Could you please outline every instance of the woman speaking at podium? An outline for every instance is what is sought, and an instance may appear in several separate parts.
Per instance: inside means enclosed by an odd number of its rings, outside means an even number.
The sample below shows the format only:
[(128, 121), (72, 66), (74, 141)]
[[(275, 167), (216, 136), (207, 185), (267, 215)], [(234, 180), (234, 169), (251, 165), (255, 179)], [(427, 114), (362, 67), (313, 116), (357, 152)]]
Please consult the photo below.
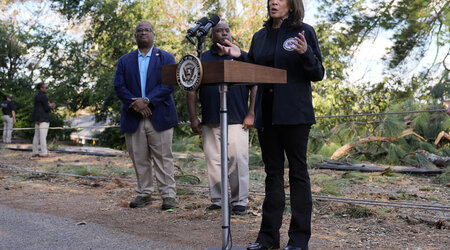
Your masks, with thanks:
[[(290, 191), (291, 219), (288, 232), (289, 240), (285, 249), (308, 249), (308, 244), (311, 234), (311, 222), (312, 202), (310, 181), (307, 169), (307, 145), (311, 125), (315, 123), (315, 119), (312, 100), (311, 82), (323, 80), (324, 70), (317, 38), (314, 29), (309, 25), (303, 22), (304, 14), (303, 0), (268, 0), (267, 8), (268, 16), (263, 28), (254, 34), (248, 55), (251, 63), (287, 70), (287, 84), (262, 84), (258, 86), (255, 111), (255, 126), (258, 130), (258, 135), (266, 174), (265, 185), (265, 197), (263, 205), (262, 220), (258, 236), (254, 244), (248, 246), (247, 250), (280, 248), (280, 230), (285, 203), (284, 176), (284, 163), (286, 154), (289, 165), (289, 183)], [(226, 46), (216, 45), (225, 53), (235, 58), (240, 56), (241, 50), (229, 41)]]

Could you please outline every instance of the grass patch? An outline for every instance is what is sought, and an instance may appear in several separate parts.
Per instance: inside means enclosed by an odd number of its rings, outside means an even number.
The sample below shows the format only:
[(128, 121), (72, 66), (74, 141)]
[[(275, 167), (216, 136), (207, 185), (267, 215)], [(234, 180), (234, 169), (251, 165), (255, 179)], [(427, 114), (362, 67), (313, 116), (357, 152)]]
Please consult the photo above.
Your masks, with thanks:
[(334, 213), (335, 215), (336, 216), (341, 217), (360, 218), (367, 218), (372, 216), (376, 214), (374, 211), (368, 208), (363, 206), (351, 205), (347, 205), (346, 207)]
[(135, 177), (134, 169), (129, 168), (120, 166), (120, 167), (116, 166), (112, 166), (107, 164), (100, 166), (87, 166), (79, 165), (67, 164), (63, 165), (48, 167), (44, 170), (49, 172), (74, 174), (84, 176), (96, 176), (101, 177), (116, 176), (120, 176), (121, 178), (130, 177)]
[(83, 176), (105, 176), (104, 173), (102, 173), (98, 167), (84, 166), (77, 166), (77, 168), (75, 168), (74, 173), (75, 174)]
[(176, 191), (177, 196), (189, 195), (193, 195), (196, 193), (192, 190), (187, 188), (178, 187), (177, 186)]
[(393, 212), (393, 210), (394, 209), (385, 207), (383, 208), (377, 209), (377, 212), (388, 214)]
[(440, 176), (439, 179), (439, 183), (443, 185), (446, 185), (450, 183), (450, 169), (446, 169)]
[(119, 176), (122, 178), (135, 177), (135, 171), (133, 168), (121, 167), (106, 165), (105, 164), (104, 168), (109, 169), (110, 173), (112, 173), (112, 175)]
[(311, 176), (311, 184), (320, 187), (320, 194), (322, 195), (326, 195), (341, 196), (342, 194), (342, 189), (349, 184), (349, 180), (347, 179), (337, 179), (333, 177), (326, 174), (317, 174)]
[(432, 196), (425, 198), (429, 201), (440, 201), (440, 198), (435, 196)]
[(366, 182), (369, 178), (369, 174), (361, 172), (352, 171), (348, 171), (341, 175), (341, 176), (343, 179), (347, 179), (354, 183), (362, 183)]
[(187, 204), (184, 208), (187, 210), (196, 210), (202, 208), (202, 204), (196, 203), (189, 203), (191, 204)]
[(193, 152), (202, 152), (202, 148), (201, 147), (202, 143), (200, 135), (194, 135), (190, 137), (177, 137), (174, 141), (173, 139), (172, 148), (173, 152), (184, 152), (188, 151)]
[(393, 171), (392, 173), (392, 169), (389, 167), (385, 169), (380, 175), (382, 176), (391, 177), (395, 177), (396, 175)]
[(261, 172), (257, 170), (253, 171), (250, 171), (249, 178), (250, 180), (258, 182), (264, 183), (264, 182), (266, 175), (262, 168), (261, 170), (263, 171)]
[(290, 202), (288, 201), (286, 201), (286, 203), (283, 213), (285, 215), (290, 215), (291, 213), (291, 209)]
[(262, 160), (261, 151), (256, 147), (253, 147), (249, 148), (249, 169), (253, 169), (264, 165)]
[(188, 184), (194, 185), (198, 185), (201, 181), (197, 176), (191, 175), (175, 175), (174, 177), (177, 183)]
[(375, 183), (382, 184), (393, 184), (397, 183), (403, 179), (402, 175), (398, 173), (392, 173), (392, 172), (388, 174), (371, 174), (370, 176), (370, 180)]
[(327, 157), (331, 157), (334, 152), (342, 146), (342, 145), (332, 142), (324, 144), (323, 145), (318, 151), (317, 154), (320, 155)]
[(320, 194), (325, 195), (342, 196), (342, 189), (349, 183), (345, 180), (332, 180), (329, 182), (325, 183), (320, 192)]
[(424, 187), (420, 187), (419, 190), (422, 191), (432, 191), (435, 189), (429, 186), (422, 186)]
[(417, 194), (407, 194), (405, 190), (401, 189), (400, 189), (396, 192), (397, 194), (398, 195), (393, 195), (389, 196), (389, 199), (392, 200), (417, 200), (418, 198)]
[(326, 157), (321, 155), (315, 154), (308, 156), (308, 158), (307, 163), (309, 168), (313, 168), (317, 167), (317, 165), (322, 163), (329, 158)]

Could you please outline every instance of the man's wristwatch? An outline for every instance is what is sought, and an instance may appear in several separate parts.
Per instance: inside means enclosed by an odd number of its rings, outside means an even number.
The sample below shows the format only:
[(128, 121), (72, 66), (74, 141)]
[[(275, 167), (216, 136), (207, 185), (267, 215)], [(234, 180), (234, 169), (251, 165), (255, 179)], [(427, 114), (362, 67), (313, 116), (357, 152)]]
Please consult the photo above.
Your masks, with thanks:
[(143, 99), (144, 103), (148, 105), (150, 102), (149, 98), (145, 97), (143, 97)]

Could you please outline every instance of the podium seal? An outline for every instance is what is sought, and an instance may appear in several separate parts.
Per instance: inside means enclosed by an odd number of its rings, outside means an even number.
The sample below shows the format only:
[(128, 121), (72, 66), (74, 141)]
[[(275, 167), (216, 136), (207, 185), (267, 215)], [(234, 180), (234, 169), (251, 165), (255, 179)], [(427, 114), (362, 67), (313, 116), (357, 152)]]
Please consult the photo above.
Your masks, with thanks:
[(200, 86), (203, 75), (203, 71), (201, 61), (196, 56), (190, 55), (185, 55), (179, 62), (176, 71), (176, 77), (178, 84), (183, 90), (187, 91), (196, 90)]

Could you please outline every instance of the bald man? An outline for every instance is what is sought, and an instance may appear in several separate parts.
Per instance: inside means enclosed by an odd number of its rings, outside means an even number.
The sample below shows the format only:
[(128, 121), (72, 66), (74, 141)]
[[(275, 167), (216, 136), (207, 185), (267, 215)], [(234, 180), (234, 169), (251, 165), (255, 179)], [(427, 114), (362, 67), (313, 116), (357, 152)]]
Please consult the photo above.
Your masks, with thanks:
[(122, 101), (121, 114), (121, 130), (125, 135), (126, 144), (136, 172), (137, 182), (136, 191), (138, 196), (128, 205), (132, 208), (144, 207), (152, 202), (152, 194), (155, 190), (153, 180), (155, 176), (159, 192), (162, 198), (161, 210), (172, 210), (176, 204), (176, 195), (174, 175), (174, 167), (172, 151), (172, 144), (173, 128), (178, 125), (178, 120), (173, 96), (174, 86), (161, 85), (161, 65), (176, 64), (175, 59), (173, 55), (166, 51), (154, 47), (155, 30), (151, 22), (143, 21), (137, 25), (134, 35), (137, 43), (138, 49), (124, 55), (118, 60), (114, 81), (114, 88), (117, 96)]
[[(248, 150), (249, 128), (253, 126), (255, 97), (256, 93), (256, 86), (241, 86), (230, 86), (227, 93), (228, 115), (228, 152), (229, 182), (231, 194), (231, 205), (233, 213), (239, 215), (246, 214), (246, 207), (248, 202), (249, 186)], [(220, 95), (218, 86), (203, 86), (199, 87), (199, 96), (201, 107), (202, 122), (197, 116), (196, 105), (197, 95), (196, 91), (187, 92), (187, 102), (191, 125), (193, 131), (202, 135), (203, 145), (208, 176), (211, 204), (205, 210), (212, 210), (221, 209), (222, 205), (221, 174), (220, 126)], [(213, 44), (210, 49), (202, 54), (202, 61), (232, 60), (232, 57), (225, 55), (218, 50), (216, 43), (225, 44), (226, 40), (231, 41), (231, 35), (229, 26), (224, 22), (220, 21), (212, 30), (211, 37)], [(241, 56), (246, 57), (247, 53), (242, 51)], [(250, 96), (250, 105), (248, 104)]]

